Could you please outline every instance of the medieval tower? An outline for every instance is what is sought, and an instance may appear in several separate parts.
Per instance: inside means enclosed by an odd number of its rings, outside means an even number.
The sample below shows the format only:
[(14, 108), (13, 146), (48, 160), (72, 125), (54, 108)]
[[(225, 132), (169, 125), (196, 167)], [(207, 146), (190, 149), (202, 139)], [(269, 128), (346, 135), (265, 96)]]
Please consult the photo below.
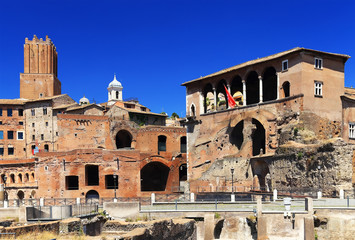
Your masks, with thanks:
[(20, 97), (27, 99), (36, 99), (45, 97), (49, 97), (61, 94), (61, 84), (57, 77), (57, 54), (56, 49), (54, 45), (47, 35), (45, 40), (38, 39), (35, 34), (32, 40), (25, 39), (24, 50), (24, 73), (20, 73)]

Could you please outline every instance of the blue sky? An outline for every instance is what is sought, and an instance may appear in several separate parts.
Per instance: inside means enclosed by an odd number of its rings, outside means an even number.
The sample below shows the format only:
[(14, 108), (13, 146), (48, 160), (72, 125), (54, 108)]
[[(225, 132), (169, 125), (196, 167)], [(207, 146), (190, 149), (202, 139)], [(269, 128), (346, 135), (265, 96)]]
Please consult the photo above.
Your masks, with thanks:
[[(304, 47), (323, 51), (347, 54), (355, 58), (355, 0), (292, 1), (182, 0), (143, 0), (89, 1), (77, 0), (15, 1), (0, 1), (0, 98), (19, 98), (19, 75), (23, 70), (23, 46), (26, 36), (31, 40), (34, 34), (41, 38), (50, 37), (56, 46), (58, 53), (58, 77), (62, 84), (62, 93), (67, 93), (77, 102), (84, 94), (91, 102), (94, 98), (97, 103), (107, 101), (107, 87), (115, 73), (122, 84), (124, 98), (135, 97), (154, 112), (177, 113), (185, 117), (185, 87), (179, 86), (182, 83), (252, 59), (269, 55), (296, 47)], [(355, 86), (355, 60), (351, 58), (346, 62), (345, 75), (345, 86)]]

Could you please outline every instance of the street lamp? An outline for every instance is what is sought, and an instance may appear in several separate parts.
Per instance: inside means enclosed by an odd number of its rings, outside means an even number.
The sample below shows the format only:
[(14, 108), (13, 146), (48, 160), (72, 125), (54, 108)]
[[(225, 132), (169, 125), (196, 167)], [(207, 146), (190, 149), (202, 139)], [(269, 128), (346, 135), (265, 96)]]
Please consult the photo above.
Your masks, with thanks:
[(231, 171), (232, 179), (232, 194), (234, 194), (234, 189), (233, 182), (234, 184), (233, 180), (234, 168), (231, 168), (230, 171)]
[(3, 200), (7, 201), (6, 185), (7, 178), (6, 174), (3, 178), (4, 184), (4, 191), (5, 199)]
[(114, 197), (116, 200), (116, 181), (117, 175), (115, 174), (113, 175), (114, 183)]

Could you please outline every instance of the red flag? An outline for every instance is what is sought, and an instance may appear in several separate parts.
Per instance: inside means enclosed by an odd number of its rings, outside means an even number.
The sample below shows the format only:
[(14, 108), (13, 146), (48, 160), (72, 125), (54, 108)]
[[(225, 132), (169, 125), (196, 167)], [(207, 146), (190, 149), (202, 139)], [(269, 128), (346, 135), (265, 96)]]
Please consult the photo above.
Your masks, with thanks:
[(236, 106), (236, 102), (235, 101), (227, 89), (225, 85), (224, 86), (227, 96), (228, 101), (228, 105), (231, 107), (229, 108), (234, 108)]

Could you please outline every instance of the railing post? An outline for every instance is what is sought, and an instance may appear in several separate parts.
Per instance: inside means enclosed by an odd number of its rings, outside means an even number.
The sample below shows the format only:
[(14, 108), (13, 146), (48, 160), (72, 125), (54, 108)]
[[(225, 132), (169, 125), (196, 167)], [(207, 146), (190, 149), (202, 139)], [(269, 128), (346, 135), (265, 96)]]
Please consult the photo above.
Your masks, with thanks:
[(350, 200), (348, 195), (347, 197), (347, 207), (349, 208), (350, 205), (349, 200)]
[(175, 210), (177, 210), (177, 200), (175, 200)]

